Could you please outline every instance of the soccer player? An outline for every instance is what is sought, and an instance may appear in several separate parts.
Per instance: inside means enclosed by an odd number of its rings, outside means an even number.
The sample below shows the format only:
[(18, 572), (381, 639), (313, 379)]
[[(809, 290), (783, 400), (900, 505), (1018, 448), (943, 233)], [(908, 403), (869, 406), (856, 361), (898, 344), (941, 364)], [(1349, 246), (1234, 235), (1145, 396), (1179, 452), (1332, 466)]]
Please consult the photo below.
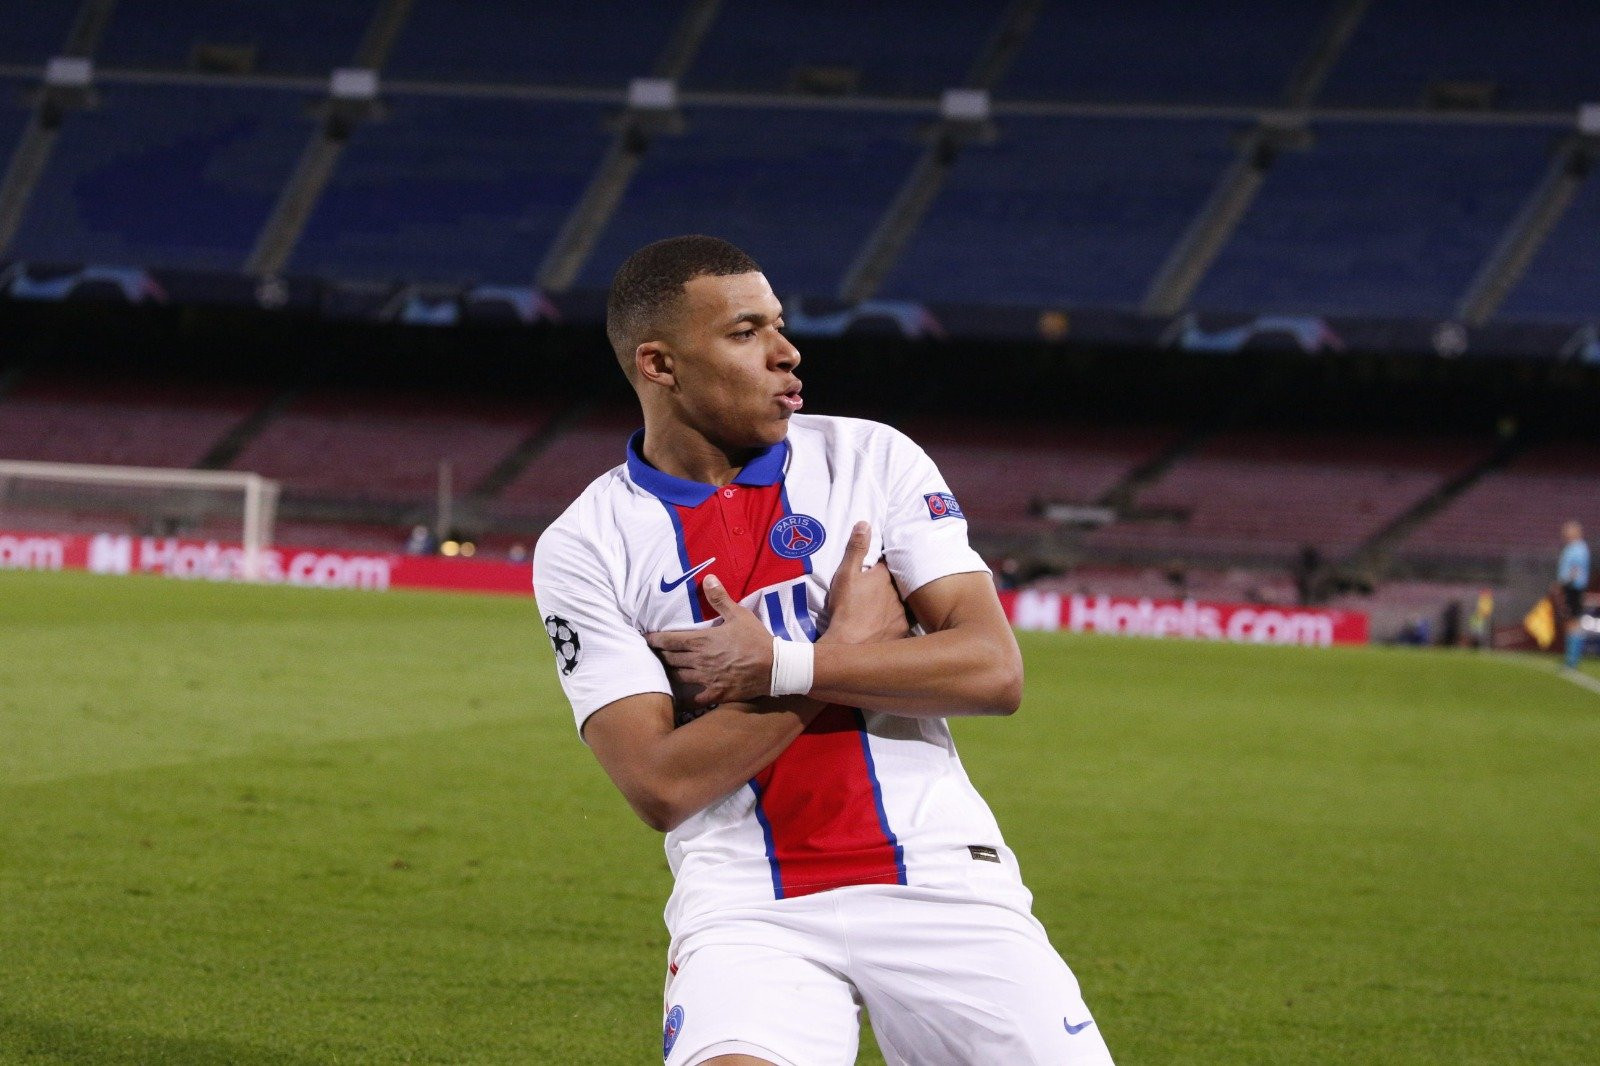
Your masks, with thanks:
[(1565, 666), (1570, 669), (1578, 669), (1585, 637), (1581, 622), (1584, 611), (1583, 598), (1589, 582), (1589, 549), (1583, 538), (1582, 526), (1575, 520), (1570, 520), (1563, 525), (1564, 546), (1558, 561), (1558, 580), (1564, 597), (1567, 617), (1565, 633)]
[(862, 420), (801, 415), (800, 354), (783, 333), (782, 307), (754, 260), (718, 238), (687, 235), (646, 246), (621, 265), (609, 294), (606, 332), (643, 409), (644, 428), (627, 441), (625, 462), (592, 483), (537, 543), (534, 572), (538, 603), (556, 650), (557, 669), (584, 741), (641, 819), (664, 833), (675, 886), (664, 915), (670, 931), (662, 1050), (668, 1066), (841, 1066), (855, 1061), (862, 1005), (891, 1064), (1109, 1064), (1109, 1052), (1071, 974), (1035, 918), (1013, 854), (958, 760), (945, 719), (953, 715), (1010, 715), (1022, 699), (1022, 659), (983, 562), (967, 544), (964, 514), (931, 460), (892, 428)]

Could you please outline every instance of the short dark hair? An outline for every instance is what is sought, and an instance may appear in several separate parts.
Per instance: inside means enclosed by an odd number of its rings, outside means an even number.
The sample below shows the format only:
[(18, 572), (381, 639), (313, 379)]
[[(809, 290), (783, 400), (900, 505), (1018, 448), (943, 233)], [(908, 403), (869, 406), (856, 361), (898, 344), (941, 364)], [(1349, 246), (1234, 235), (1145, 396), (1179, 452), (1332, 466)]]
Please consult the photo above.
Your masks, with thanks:
[(760, 267), (746, 252), (720, 238), (696, 234), (673, 237), (649, 244), (629, 256), (614, 276), (608, 296), (606, 319), (607, 336), (625, 372), (632, 380), (634, 351), (661, 325), (664, 318), (675, 310), (687, 282), (701, 276), (724, 276), (760, 272)]

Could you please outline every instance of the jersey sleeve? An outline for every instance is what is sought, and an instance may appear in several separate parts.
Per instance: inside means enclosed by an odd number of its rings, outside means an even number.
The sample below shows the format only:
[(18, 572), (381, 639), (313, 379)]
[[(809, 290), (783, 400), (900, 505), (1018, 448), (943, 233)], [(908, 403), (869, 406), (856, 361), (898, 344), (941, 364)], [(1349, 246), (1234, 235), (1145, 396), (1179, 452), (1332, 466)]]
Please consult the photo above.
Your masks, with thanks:
[(888, 433), (886, 481), (888, 514), (883, 531), (884, 556), (903, 596), (936, 579), (958, 573), (989, 572), (989, 568), (968, 543), (966, 519), (958, 502), (930, 457), (917, 444), (895, 430)]
[(572, 708), (580, 736), (587, 718), (602, 707), (627, 696), (656, 692), (672, 695), (664, 667), (625, 613), (604, 559), (592, 544), (552, 527), (540, 540), (535, 551), (535, 593), (542, 624), (553, 648), (558, 679)]

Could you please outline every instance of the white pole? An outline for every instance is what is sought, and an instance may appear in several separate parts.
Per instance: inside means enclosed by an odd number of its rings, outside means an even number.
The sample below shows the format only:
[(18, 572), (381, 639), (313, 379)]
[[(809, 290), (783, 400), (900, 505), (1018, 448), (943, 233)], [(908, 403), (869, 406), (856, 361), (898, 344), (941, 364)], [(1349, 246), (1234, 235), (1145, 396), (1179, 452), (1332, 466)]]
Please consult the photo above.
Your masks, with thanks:
[(259, 581), (261, 572), (263, 501), (263, 486), (261, 477), (252, 475), (245, 485), (244, 528), (244, 580), (251, 582)]

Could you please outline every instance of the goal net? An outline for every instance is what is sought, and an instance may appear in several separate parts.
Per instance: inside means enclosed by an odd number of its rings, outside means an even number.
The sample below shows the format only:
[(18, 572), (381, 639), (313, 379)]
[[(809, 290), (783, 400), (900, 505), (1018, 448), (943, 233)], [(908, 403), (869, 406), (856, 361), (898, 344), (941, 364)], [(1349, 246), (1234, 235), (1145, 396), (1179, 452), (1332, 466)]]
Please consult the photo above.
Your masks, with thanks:
[(256, 474), (230, 471), (149, 468), (0, 460), (0, 529), (57, 533), (123, 533), (149, 537), (212, 539), (239, 543), (243, 551), (243, 575), (248, 581), (261, 578), (263, 553), (271, 544), (280, 484)]

